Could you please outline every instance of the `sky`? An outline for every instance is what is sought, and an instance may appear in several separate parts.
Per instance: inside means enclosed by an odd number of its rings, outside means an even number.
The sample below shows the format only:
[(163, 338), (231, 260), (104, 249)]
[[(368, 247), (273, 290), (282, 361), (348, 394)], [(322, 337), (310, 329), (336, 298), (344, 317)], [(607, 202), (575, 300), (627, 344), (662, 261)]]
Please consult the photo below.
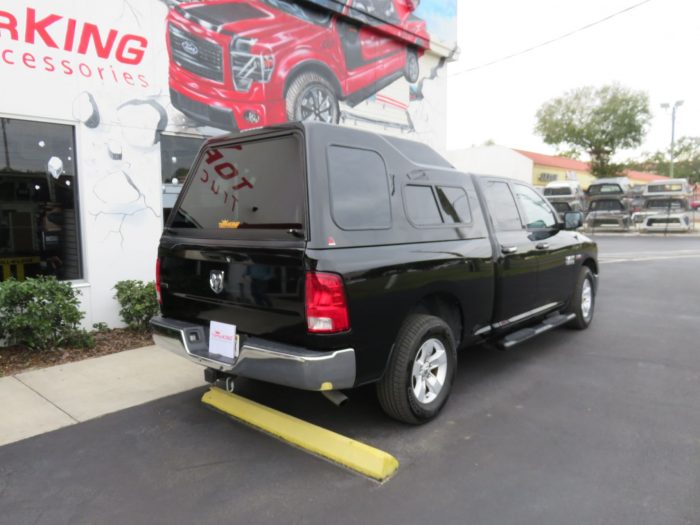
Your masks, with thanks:
[(685, 101), (676, 111), (676, 139), (683, 136), (700, 136), (700, 0), (653, 0), (598, 25), (520, 56), (472, 71), (466, 70), (518, 52), (582, 27), (642, 1), (638, 0), (489, 0), (458, 0), (458, 32), (459, 60), (448, 65), (448, 149), (460, 149), (491, 141), (505, 146), (555, 155), (556, 147), (545, 144), (534, 132), (536, 113), (543, 103), (570, 90), (587, 85), (596, 86), (615, 83), (648, 93), (653, 118), (644, 143), (639, 149), (619, 152), (617, 161), (638, 157), (644, 153), (668, 149), (671, 138), (671, 114), (659, 106), (664, 102)]

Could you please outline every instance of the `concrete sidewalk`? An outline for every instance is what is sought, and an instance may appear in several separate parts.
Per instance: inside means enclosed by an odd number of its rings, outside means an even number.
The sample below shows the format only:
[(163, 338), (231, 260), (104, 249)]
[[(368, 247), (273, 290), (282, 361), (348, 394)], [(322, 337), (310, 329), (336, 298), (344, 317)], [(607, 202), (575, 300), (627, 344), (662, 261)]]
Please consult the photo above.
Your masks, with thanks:
[(137, 405), (204, 385), (203, 368), (155, 346), (142, 348), (57, 366), (25, 372), (9, 377), (0, 378), (0, 446)]

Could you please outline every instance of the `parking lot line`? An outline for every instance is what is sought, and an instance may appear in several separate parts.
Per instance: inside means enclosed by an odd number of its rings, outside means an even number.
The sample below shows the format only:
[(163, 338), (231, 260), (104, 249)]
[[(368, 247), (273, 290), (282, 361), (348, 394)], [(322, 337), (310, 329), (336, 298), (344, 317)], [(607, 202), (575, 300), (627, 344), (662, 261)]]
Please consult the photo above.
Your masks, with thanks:
[(392, 455), (360, 442), (289, 415), (213, 386), (202, 398), (202, 402), (253, 427), (264, 431), (284, 441), (376, 480), (383, 481), (387, 479), (397, 470), (399, 463)]

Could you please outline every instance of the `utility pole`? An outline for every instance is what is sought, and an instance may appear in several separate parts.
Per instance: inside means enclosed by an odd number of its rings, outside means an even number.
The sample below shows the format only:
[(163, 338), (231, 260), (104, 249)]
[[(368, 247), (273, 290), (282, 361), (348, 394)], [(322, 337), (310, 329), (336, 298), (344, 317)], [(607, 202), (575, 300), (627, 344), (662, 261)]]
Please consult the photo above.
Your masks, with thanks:
[(662, 103), (661, 106), (663, 109), (667, 109), (671, 108), (672, 123), (671, 132), (671, 138), (670, 161), (669, 176), (672, 180), (674, 176), (674, 167), (675, 145), (675, 128), (676, 112), (677, 108), (683, 104), (684, 100), (677, 100), (672, 106), (668, 103)]

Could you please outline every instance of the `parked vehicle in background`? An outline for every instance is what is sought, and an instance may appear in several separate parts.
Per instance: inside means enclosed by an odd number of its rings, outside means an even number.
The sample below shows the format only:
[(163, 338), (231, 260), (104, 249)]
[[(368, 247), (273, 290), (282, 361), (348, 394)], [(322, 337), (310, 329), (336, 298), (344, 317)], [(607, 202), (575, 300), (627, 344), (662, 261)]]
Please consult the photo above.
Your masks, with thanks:
[(586, 212), (586, 200), (585, 195), (579, 183), (575, 181), (554, 181), (547, 184), (544, 189), (543, 194), (552, 205), (559, 215), (561, 219), (566, 212), (573, 211)]
[(159, 248), (156, 275), (162, 315), (151, 320), (156, 343), (207, 367), (205, 377), (210, 383), (237, 375), (313, 391), (347, 389), (374, 382), (381, 406), (392, 418), (411, 423), (424, 423), (437, 415), (449, 396), (457, 367), (457, 349), (490, 339), (507, 348), (563, 324), (582, 330), (591, 323), (595, 305), (598, 269), (596, 244), (578, 231), (583, 214), (570, 211), (561, 223), (548, 202), (526, 183), (494, 177), (480, 177), (459, 172), (427, 145), (345, 127), (310, 122), (286, 124), (207, 140), (165, 225)]
[(632, 186), (627, 177), (620, 177), (618, 178), (607, 178), (599, 179), (590, 184), (586, 192), (586, 196), (589, 203), (594, 199), (606, 197), (612, 197), (624, 200), (627, 206), (631, 197), (631, 192)]
[(616, 197), (601, 196), (589, 200), (589, 206), (584, 225), (586, 230), (591, 231), (601, 230), (622, 231), (630, 231), (632, 224), (631, 215), (628, 206), (623, 198)]
[(644, 204), (641, 211), (633, 215), (633, 220), (642, 232), (665, 231), (688, 232), (693, 228), (694, 224), (690, 203), (692, 195), (687, 179), (671, 179), (663, 181), (654, 182), (647, 185), (643, 194)]

